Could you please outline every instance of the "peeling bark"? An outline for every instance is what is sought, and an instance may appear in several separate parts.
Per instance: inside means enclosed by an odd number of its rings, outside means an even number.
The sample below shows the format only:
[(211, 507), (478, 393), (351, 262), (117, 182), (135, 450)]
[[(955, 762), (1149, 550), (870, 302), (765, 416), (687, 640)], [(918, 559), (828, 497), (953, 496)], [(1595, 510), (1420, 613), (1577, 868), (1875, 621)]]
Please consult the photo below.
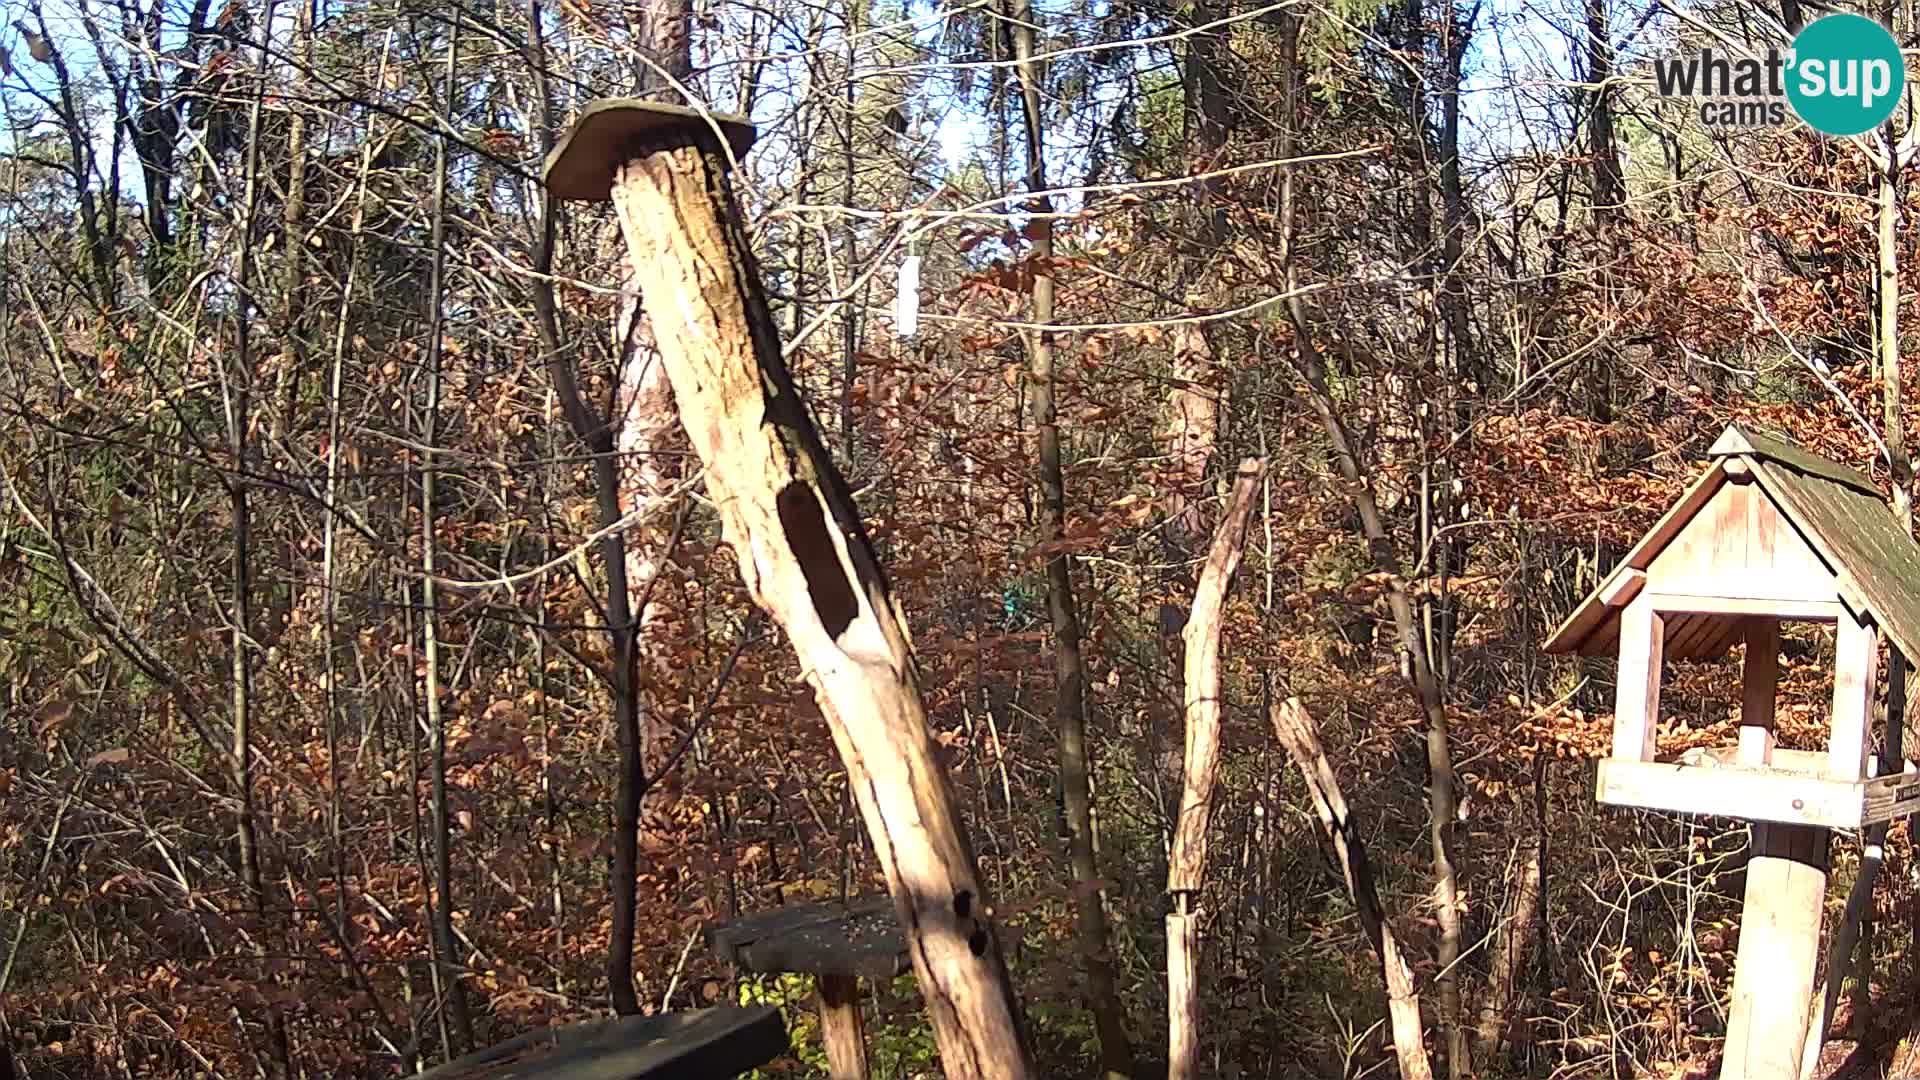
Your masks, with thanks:
[(692, 146), (636, 144), (615, 176), (614, 199), (635, 277), (692, 447), (707, 468), (707, 486), (750, 595), (785, 631), (829, 724), (890, 890), (948, 1076), (962, 1079), (1026, 1077), (1030, 1071), (1019, 1014), (998, 942), (994, 920), (949, 783), (928, 730), (905, 624), (845, 481), (832, 462), (786, 367), (726, 172), (726, 156), (710, 131), (698, 131)]

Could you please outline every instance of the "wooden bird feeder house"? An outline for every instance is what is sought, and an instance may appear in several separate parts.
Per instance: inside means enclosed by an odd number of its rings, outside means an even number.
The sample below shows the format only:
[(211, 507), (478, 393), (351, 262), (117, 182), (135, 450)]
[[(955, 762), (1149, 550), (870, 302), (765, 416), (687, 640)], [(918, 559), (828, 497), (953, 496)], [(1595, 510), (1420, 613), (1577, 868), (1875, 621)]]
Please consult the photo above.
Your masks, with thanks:
[[(1828, 829), (1859, 829), (1920, 810), (1920, 776), (1872, 776), (1868, 754), (1880, 634), (1907, 657), (1920, 656), (1920, 552), (1866, 476), (1786, 442), (1733, 426), (1712, 447), (1713, 463), (1553, 634), (1545, 652), (1619, 656), (1612, 753), (1599, 763), (1596, 795), (1605, 804), (1755, 820), (1723, 1078), (1797, 1077), (1808, 1020), (1826, 879)], [(1663, 661), (1718, 658), (1744, 642), (1738, 744), (1683, 755), (1680, 761), (1655, 761)], [(1776, 746), (1774, 726), (1781, 621), (1830, 622), (1837, 627), (1831, 714), (1825, 750), (1792, 750)]]

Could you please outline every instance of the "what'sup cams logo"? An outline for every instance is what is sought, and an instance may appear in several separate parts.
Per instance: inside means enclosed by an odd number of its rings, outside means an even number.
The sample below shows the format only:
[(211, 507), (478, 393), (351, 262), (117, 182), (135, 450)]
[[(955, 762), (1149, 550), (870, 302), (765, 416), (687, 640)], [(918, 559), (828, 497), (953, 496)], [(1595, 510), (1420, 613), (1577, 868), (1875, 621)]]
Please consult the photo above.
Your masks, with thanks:
[(1871, 19), (1852, 14), (1832, 14), (1808, 24), (1796, 35), (1789, 50), (1771, 48), (1756, 57), (1729, 57), (1708, 46), (1695, 55), (1663, 58), (1655, 63), (1655, 86), (1662, 97), (1697, 100), (1701, 123), (1716, 127), (1749, 127), (1785, 124), (1788, 108), (1813, 129), (1831, 136), (1851, 136), (1875, 129), (1889, 118), (1904, 90), (1906, 70), (1896, 41), (1888, 30)]

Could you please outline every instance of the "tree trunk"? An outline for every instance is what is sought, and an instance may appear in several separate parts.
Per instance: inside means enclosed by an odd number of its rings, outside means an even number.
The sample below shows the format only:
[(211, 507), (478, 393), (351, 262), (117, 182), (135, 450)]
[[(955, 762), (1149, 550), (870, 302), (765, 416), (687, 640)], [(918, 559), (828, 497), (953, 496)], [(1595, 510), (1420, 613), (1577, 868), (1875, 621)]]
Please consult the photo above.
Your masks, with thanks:
[[(661, 707), (674, 690), (672, 663), (656, 639), (662, 610), (651, 601), (654, 580), (668, 558), (668, 532), (657, 524), (668, 515), (646, 512), (647, 524), (631, 529), (624, 538), (625, 581), (633, 627), (632, 692), (638, 754), (622, 768), (638, 792), (636, 842), (654, 850), (666, 845), (671, 826), (669, 811), (678, 794), (665, 768), (678, 740)], [(621, 298), (616, 320), (619, 392), (613, 437), (620, 464), (616, 507), (622, 515), (641, 513), (669, 498), (678, 478), (673, 464), (681, 451), (673, 395), (637, 295), (630, 290)], [(684, 102), (683, 88), (692, 76), (691, 9), (688, 0), (651, 0), (633, 10), (642, 50), (659, 67), (642, 70), (639, 84), (645, 96), (674, 103)]]
[(1218, 765), (1221, 715), (1219, 650), (1226, 594), (1243, 554), (1248, 521), (1266, 469), (1265, 460), (1252, 458), (1241, 463), (1228, 506), (1215, 534), (1195, 592), (1192, 610), (1182, 635), (1185, 647), (1184, 697), (1185, 713), (1184, 780), (1169, 859), (1168, 887), (1175, 909), (1168, 917), (1170, 1042), (1168, 1080), (1188, 1080), (1200, 1076), (1199, 1051), (1200, 1008), (1196, 974), (1198, 941), (1194, 921), (1197, 896), (1204, 882), (1209, 823)]
[(1611, 106), (1613, 67), (1607, 0), (1585, 0), (1586, 67), (1590, 109), (1587, 128), (1592, 177), (1592, 202), (1595, 221), (1605, 231), (1624, 218), (1626, 192), (1623, 175), (1616, 148)]
[[(1168, 452), (1173, 464), (1173, 487), (1168, 496), (1168, 538), (1174, 549), (1173, 561), (1184, 562), (1193, 557), (1205, 534), (1199, 504), (1206, 492), (1207, 468), (1217, 444), (1222, 411), (1215, 353), (1204, 323), (1188, 322), (1171, 328), (1172, 378), (1168, 398), (1169, 414)], [(1188, 169), (1203, 173), (1217, 167), (1227, 138), (1230, 116), (1222, 72), (1227, 56), (1221, 32), (1210, 30), (1189, 36), (1182, 68), (1184, 132)], [(1215, 182), (1206, 181), (1194, 186), (1195, 201), (1186, 215), (1192, 233), (1184, 238), (1177, 266), (1177, 295), (1191, 310), (1206, 303), (1195, 284), (1204, 278), (1206, 263), (1227, 240), (1225, 213), (1217, 198)], [(1192, 14), (1195, 23), (1207, 23), (1217, 17), (1211, 5), (1199, 4)]]
[[(635, 677), (636, 631), (630, 605), (625, 534), (614, 528), (598, 543), (607, 578), (606, 618), (611, 670), (607, 674), (618, 754), (618, 775), (613, 811), (613, 856), (608, 877), (612, 920), (607, 966), (609, 1002), (618, 1015), (638, 1015), (640, 1008), (631, 973), (636, 916), (640, 802), (646, 781), (641, 753), (641, 709)], [(550, 382), (571, 428), (592, 454), (596, 507), (601, 527), (610, 527), (622, 518), (622, 492), (616, 445), (609, 423), (585, 403), (560, 336), (557, 304), (550, 274), (557, 228), (555, 199), (541, 192), (530, 287)], [(540, 2), (535, 0), (529, 14), (529, 60), (533, 78), (537, 130), (544, 148), (551, 144), (552, 130)]]
[(1535, 939), (1542, 898), (1542, 866), (1539, 846), (1536, 842), (1516, 865), (1512, 904), (1507, 917), (1494, 933), (1487, 994), (1481, 1002), (1476, 1025), (1474, 1054), (1483, 1064), (1491, 1060), (1503, 1043), (1510, 1021), (1520, 974), (1524, 970), (1529, 952)]
[(830, 726), (889, 886), (948, 1076), (962, 1079), (1026, 1077), (1030, 1070), (1017, 1006), (971, 849), (929, 732), (903, 620), (846, 484), (830, 459), (786, 366), (734, 200), (724, 152), (710, 131), (700, 130), (662, 142), (637, 142), (615, 176), (613, 197), (638, 284), (694, 450), (706, 467), (708, 488), (750, 594), (784, 629)]
[[(1106, 921), (1093, 837), (1093, 813), (1086, 731), (1086, 670), (1081, 648), (1083, 635), (1074, 595), (1070, 559), (1057, 549), (1047, 560), (1049, 611), (1054, 638), (1056, 675), (1055, 717), (1059, 738), (1060, 774), (1076, 920), (1076, 941), (1086, 972), (1087, 999), (1100, 1040), (1102, 1069), (1108, 1077), (1128, 1077), (1133, 1071), (1132, 1052), (1108, 947)], [(1060, 434), (1055, 403), (1054, 345), (1051, 332), (1043, 329), (1028, 333), (1030, 403), (1036, 435), (1041, 496), (1041, 543), (1058, 544), (1064, 537), (1065, 503)], [(1031, 193), (1045, 191), (1045, 145), (1038, 68), (1034, 61), (1033, 13), (1028, 0), (1010, 0), (1009, 17), (1022, 92), (1027, 138), (1027, 185)], [(1036, 193), (1030, 201), (1032, 211), (1033, 321), (1048, 325), (1054, 318), (1053, 246), (1050, 199)]]
[[(1376, 571), (1387, 576), (1389, 608), (1395, 624), (1403, 668), (1427, 723), (1425, 740), (1436, 918), (1441, 932), (1436, 953), (1440, 1024), (1447, 1034), (1449, 1075), (1460, 1080), (1471, 1074), (1470, 1051), (1462, 1018), (1458, 965), (1463, 945), (1462, 915), (1458, 881), (1450, 850), (1456, 803), (1444, 698), (1388, 531), (1351, 437), (1334, 406), (1325, 364), (1314, 339), (1305, 299), (1299, 292), (1297, 267), (1292, 255), (1294, 172), (1289, 168), (1282, 178), (1281, 241), (1289, 317), (1294, 329), (1299, 368), (1329, 443), (1337, 469), (1351, 490), (1360, 529)], [(1420, 12), (1421, 0), (1409, 0), (1410, 13)], [(1281, 156), (1292, 153), (1290, 145), (1282, 144)]]
[[(259, 456), (251, 438), (253, 423), (254, 366), (249, 305), (254, 230), (259, 190), (262, 92), (255, 92), (250, 109), (240, 230), (232, 269), (238, 310), (234, 322), (233, 366), (228, 376), (226, 410), (228, 449), (234, 471), (227, 480), (230, 516), (230, 681), (232, 733), (229, 775), (235, 799), (235, 837), (239, 871), (256, 920), (256, 959), (262, 963), (261, 979), (266, 980), (266, 905), (252, 786), (253, 720), (252, 664), (248, 655), (253, 648), (252, 527), (247, 476), (257, 475)], [(277, 1006), (266, 1009), (273, 1075), (290, 1076), (290, 1059), (283, 1016)], [(264, 70), (267, 54), (263, 48), (260, 63)]]
[[(450, 832), (447, 780), (446, 727), (441, 704), (437, 570), (436, 498), (438, 455), (435, 449), (441, 400), (441, 341), (444, 315), (445, 231), (448, 162), (445, 138), (436, 139), (428, 299), (431, 306), (426, 347), (426, 392), (420, 489), (422, 564), (422, 629), (425, 688), (424, 705), (429, 754), (434, 902), (431, 921), (437, 962), (457, 1044), (445, 1049), (449, 1061), (474, 1045), (473, 1025), (455, 955)], [(446, 85), (447, 101), (452, 102), (460, 21), (456, 13), (447, 47)]]
[(1411, 970), (1400, 952), (1378, 896), (1377, 887), (1362, 839), (1348, 809), (1331, 764), (1326, 758), (1314, 719), (1297, 697), (1272, 706), (1270, 717), (1277, 739), (1300, 768), (1313, 800), (1324, 831), (1333, 847), (1363, 929), (1382, 964), (1390, 1021), (1401, 1080), (1430, 1080), (1433, 1074), (1425, 1044), (1417, 994), (1414, 989)]

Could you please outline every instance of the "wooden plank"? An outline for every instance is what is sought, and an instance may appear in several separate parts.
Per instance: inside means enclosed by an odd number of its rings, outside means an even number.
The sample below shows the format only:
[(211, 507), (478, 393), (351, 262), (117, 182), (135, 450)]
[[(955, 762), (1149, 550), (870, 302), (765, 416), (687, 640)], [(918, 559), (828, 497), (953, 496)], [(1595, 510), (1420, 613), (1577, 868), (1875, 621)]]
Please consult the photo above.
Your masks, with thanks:
[(1752, 536), (1755, 547), (1751, 564), (1752, 573), (1763, 580), (1798, 583), (1783, 592), (1809, 599), (1838, 599), (1834, 568), (1829, 567), (1812, 545), (1763, 487), (1749, 487), (1755, 494), (1752, 500), (1754, 515)]
[(1866, 826), (1894, 820), (1920, 811), (1920, 775), (1905, 773), (1876, 779), (1865, 784), (1862, 811), (1862, 826)]
[(734, 1077), (765, 1064), (788, 1052), (788, 1037), (779, 1009), (771, 1007), (736, 1008), (724, 1007), (644, 1016), (621, 1017), (536, 1031), (419, 1074), (421, 1080), (664, 1080), (682, 1077)]
[(1618, 664), (1612, 758), (1634, 761), (1650, 761), (1655, 753), (1657, 723), (1659, 712), (1665, 630), (1663, 618), (1651, 605), (1644, 594), (1628, 606), (1621, 618), (1620, 658)]
[(1749, 618), (1745, 624), (1746, 653), (1743, 662), (1743, 682), (1738, 761), (1744, 766), (1766, 766), (1772, 763), (1775, 745), (1775, 718), (1779, 641), (1779, 625), (1777, 619)]
[(709, 945), (716, 954), (747, 971), (762, 973), (790, 972), (889, 979), (908, 970), (911, 964), (891, 901), (878, 897), (844, 907), (836, 904), (794, 905), (713, 927), (706, 932)]
[(1629, 568), (1627, 572), (1613, 576), (1598, 594), (1602, 603), (1609, 608), (1624, 607), (1646, 584), (1647, 576), (1644, 571)]
[(709, 927), (705, 933), (709, 947), (730, 961), (736, 960), (735, 954), (739, 948), (754, 941), (791, 932), (800, 928), (846, 916), (849, 909), (837, 904), (814, 903), (790, 905)]
[(857, 978), (843, 975), (823, 975), (818, 978), (819, 1005), (823, 1046), (828, 1060), (830, 1080), (867, 1080), (869, 1069)]
[(1877, 677), (1877, 636), (1873, 625), (1851, 617), (1838, 620), (1829, 753), (1831, 775), (1837, 779), (1857, 781), (1865, 777), (1869, 738), (1869, 728)]
[(1599, 627), (1610, 622), (1614, 611), (1601, 602), (1598, 594), (1611, 584), (1613, 577), (1635, 570), (1645, 570), (1655, 557), (1726, 481), (1726, 477), (1718, 467), (1705, 469), (1680, 498), (1633, 547), (1611, 573), (1557, 628), (1542, 647), (1546, 653), (1580, 652), (1583, 656), (1600, 654), (1585, 647), (1586, 640)]
[(1837, 600), (1823, 601), (1647, 592), (1641, 596), (1662, 613), (1691, 613), (1770, 617), (1806, 621), (1835, 621), (1846, 614), (1845, 607)]
[(1781, 516), (1771, 497), (1759, 485), (1730, 483), (1721, 487), (1680, 533), (1647, 567), (1647, 590), (1661, 593), (1789, 601), (1822, 601), (1836, 599), (1832, 575), (1818, 556)]
[(1827, 878), (1827, 831), (1813, 827), (1763, 824), (1754, 826), (1752, 853), (1748, 863), (1745, 899), (1721, 1076), (1727, 1080), (1798, 1080), (1810, 1012)]
[[(1744, 482), (1725, 485), (1717, 493), (1708, 513), (1697, 518), (1690, 531), (1704, 527), (1711, 529), (1708, 538), (1712, 562), (1701, 568), (1701, 579), (1718, 584), (1730, 575), (1747, 578), (1753, 562), (1752, 541), (1758, 502), (1766, 498), (1753, 484)], [(1725, 587), (1695, 589), (1683, 588), (1670, 590), (1677, 592), (1719, 593), (1729, 591)]]
[[(1701, 660), (1712, 660), (1725, 656), (1734, 644), (1744, 640), (1743, 620), (1735, 620), (1730, 618), (1704, 617), (1712, 619), (1710, 631), (1699, 643), (1689, 650), (1684, 659)], [(1681, 659), (1669, 652), (1667, 660)]]
[(1716, 617), (1705, 615), (1666, 616), (1663, 660), (1692, 659), (1719, 628), (1714, 625)]
[[(1813, 751), (1784, 748), (1775, 744), (1769, 769), (1776, 773), (1788, 773), (1816, 779), (1828, 779), (1828, 756), (1825, 750)], [(1705, 752), (1702, 760), (1683, 760), (1682, 764), (1718, 767), (1753, 767), (1742, 764), (1739, 747), (1718, 747)]]
[(1805, 776), (1774, 769), (1693, 765), (1605, 759), (1599, 763), (1596, 798), (1603, 803), (1690, 814), (1711, 815), (1851, 830), (1861, 826), (1865, 784)]

